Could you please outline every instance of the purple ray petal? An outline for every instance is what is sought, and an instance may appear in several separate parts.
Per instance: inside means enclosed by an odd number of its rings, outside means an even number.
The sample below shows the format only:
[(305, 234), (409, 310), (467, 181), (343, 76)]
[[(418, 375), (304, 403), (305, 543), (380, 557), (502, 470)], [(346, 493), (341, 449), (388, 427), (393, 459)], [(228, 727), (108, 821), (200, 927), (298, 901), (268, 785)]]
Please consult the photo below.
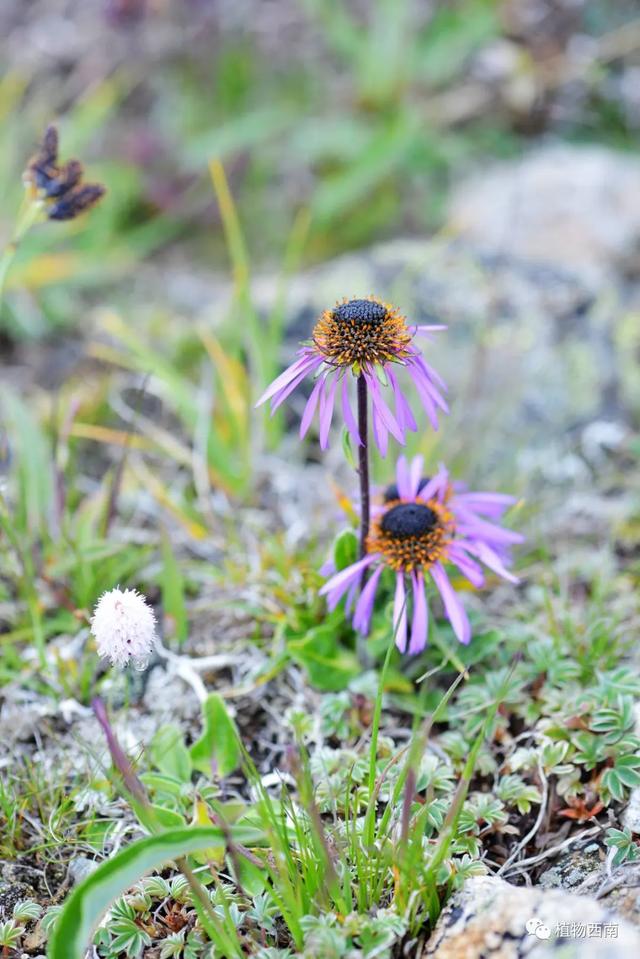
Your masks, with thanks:
[(405, 456), (401, 455), (398, 459), (396, 465), (396, 481), (399, 497), (407, 499), (412, 497), (412, 487), (410, 477), (409, 467)]
[(379, 579), (384, 568), (382, 564), (374, 572), (363, 589), (357, 603), (353, 620), (353, 625), (362, 635), (368, 635), (371, 618), (374, 606), (375, 594)]
[(448, 618), (459, 641), (466, 645), (470, 642), (471, 632), (469, 621), (465, 609), (453, 588), (444, 569), (440, 563), (435, 563), (431, 570), (432, 577), (442, 598)]
[(335, 563), (333, 557), (329, 557), (321, 566), (318, 571), (322, 577), (326, 577), (330, 575), (335, 573)]
[(517, 501), (516, 498), (505, 494), (499, 494), (475, 492), (461, 492), (456, 494), (455, 502), (465, 509), (473, 511), (494, 519), (500, 519), (505, 511)]
[(415, 371), (415, 367), (408, 367), (408, 372), (418, 393), (418, 395), (432, 427), (436, 432), (438, 429), (438, 419), (436, 407), (430, 395), (425, 389), (422, 381)]
[(413, 415), (412, 411), (408, 402), (398, 387), (397, 393), (395, 394), (396, 410), (396, 415), (401, 428), (410, 430), (412, 432), (418, 432), (418, 425)]
[(285, 387), (302, 372), (308, 373), (310, 371), (321, 365), (323, 361), (322, 357), (310, 351), (305, 351), (301, 357), (293, 363), (276, 378), (262, 395), (255, 405), (257, 407), (261, 405)]
[(327, 377), (325, 389), (320, 393), (320, 404), (319, 411), (320, 429), (319, 436), (321, 449), (326, 449), (328, 444), (328, 437), (332, 419), (336, 389), (338, 382), (338, 374), (333, 374), (333, 379), (329, 382), (330, 373)]
[(424, 359), (420, 356), (416, 356), (413, 361), (408, 364), (408, 368), (412, 374), (412, 377), (417, 386), (419, 382), (421, 387), (430, 398), (434, 404), (442, 409), (445, 414), (449, 412), (448, 405), (432, 381), (425, 367)]
[(356, 579), (350, 586), (347, 592), (345, 603), (345, 614), (349, 615), (353, 609), (354, 603), (360, 587), (360, 579)]
[(445, 394), (448, 390), (446, 383), (440, 375), (424, 358), (421, 354), (419, 354), (423, 370), (428, 375), (429, 379), (435, 383)]
[(518, 584), (520, 580), (506, 568), (499, 556), (487, 543), (477, 542), (473, 542), (465, 543), (465, 549), (475, 555), (489, 568), (496, 573), (510, 582)]
[(410, 495), (413, 499), (418, 495), (418, 491), (424, 467), (424, 459), (421, 455), (417, 455), (412, 460), (410, 468)]
[(440, 466), (437, 473), (421, 488), (417, 491), (420, 498), (427, 500), (437, 497), (441, 499), (446, 491), (448, 483), (448, 474), (447, 470)]
[(396, 645), (400, 652), (405, 653), (407, 642), (407, 621), (406, 598), (403, 573), (396, 573), (396, 586), (394, 600), (393, 623)]
[(463, 522), (458, 523), (458, 530), (460, 534), (468, 537), (474, 539), (478, 538), (491, 543), (508, 545), (524, 543), (524, 537), (520, 534), (508, 529), (501, 528), (485, 520), (474, 517), (473, 519), (465, 517)]
[(377, 410), (375, 406), (372, 406), (372, 423), (375, 442), (383, 459), (386, 455), (388, 447), (388, 431), (384, 423), (380, 418)]
[(427, 333), (443, 331), (447, 329), (447, 325), (441, 324), (436, 324), (434, 325), (416, 325), (414, 328), (417, 333)]
[(353, 440), (356, 445), (363, 445), (360, 436), (358, 427), (350, 404), (348, 388), (348, 378), (346, 373), (342, 379), (341, 395), (343, 416), (348, 430)]
[(307, 370), (303, 370), (286, 386), (281, 389), (272, 397), (270, 409), (272, 416), (279, 407), (285, 400), (300, 384), (309, 374)]
[(378, 558), (376, 554), (370, 554), (361, 559), (342, 570), (325, 583), (319, 590), (319, 595), (326, 595), (337, 590), (342, 590), (341, 595), (346, 589), (352, 580), (358, 578), (363, 570), (373, 563)]
[(408, 429), (417, 433), (418, 427), (409, 405), (401, 389), (397, 378), (390, 365), (387, 368), (387, 374), (393, 390), (394, 396), (396, 414), (396, 418), (401, 429)]
[(367, 375), (367, 381), (374, 411), (378, 413), (379, 418), (383, 422), (385, 427), (401, 445), (405, 443), (405, 436), (394, 416), (382, 397), (379, 385), (374, 375)]
[(425, 647), (427, 643), (428, 623), (428, 610), (423, 577), (421, 573), (413, 573), (412, 574), (413, 600), (414, 606), (410, 642), (408, 650), (409, 654), (416, 654), (422, 651)]
[(466, 578), (477, 588), (481, 588), (484, 584), (485, 578), (481, 568), (477, 563), (463, 552), (462, 544), (453, 543), (448, 548), (448, 559), (457, 566)]
[(310, 426), (317, 407), (319, 396), (324, 384), (325, 376), (320, 376), (313, 388), (304, 409), (300, 425), (300, 430), (299, 434), (301, 439), (305, 436)]

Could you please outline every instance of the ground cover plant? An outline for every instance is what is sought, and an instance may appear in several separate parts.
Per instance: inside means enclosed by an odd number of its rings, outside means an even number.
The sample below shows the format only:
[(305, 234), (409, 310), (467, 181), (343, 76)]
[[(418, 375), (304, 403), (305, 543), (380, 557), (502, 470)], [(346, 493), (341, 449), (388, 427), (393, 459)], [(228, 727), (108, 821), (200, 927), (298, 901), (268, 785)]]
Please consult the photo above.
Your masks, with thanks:
[[(275, 294), (263, 301), (248, 254), (261, 214), (259, 169), (242, 176), (212, 135), (183, 145), (198, 171), (189, 196), (214, 195), (219, 243), (232, 269), (215, 321), (164, 304), (142, 266), (147, 252), (185, 230), (174, 209), (142, 237), (139, 223), (112, 223), (129, 175), (85, 159), (76, 112), (58, 126), (44, 118), (23, 157), (22, 205), (8, 228), (0, 282), (8, 355), (0, 438), (0, 732), (8, 744), (0, 757), (0, 947), (5, 955), (68, 957), (394, 957), (422, 955), (446, 902), (472, 878), (486, 874), (522, 886), (537, 883), (550, 863), (581, 841), (595, 840), (611, 875), (639, 861), (638, 835), (622, 814), (640, 781), (636, 647), (640, 450), (632, 425), (612, 455), (598, 454), (586, 519), (569, 522), (549, 489), (502, 450), (498, 462), (480, 455), (493, 426), (474, 393), (441, 374), (441, 363), (460, 346), (458, 319), (415, 312), (383, 276), (373, 291), (349, 275), (339, 298), (289, 324), (288, 288), (305, 261), (375, 233), (386, 196), (414, 165), (423, 135), (401, 91), (416, 84), (423, 43), (444, 72), (453, 45), (467, 56), (498, 29), (495, 5), (470, 3), (463, 21), (441, 9), (424, 33), (410, 34), (410, 4), (377, 4), (366, 34), (340, 5), (313, 2), (305, 7), (324, 28), (355, 87), (347, 125), (355, 143), (324, 171), (311, 210), (296, 211), (287, 241), (278, 243)], [(45, 370), (58, 362), (57, 341), (38, 338), (82, 306), (91, 310), (77, 366), (56, 371), (51, 387), (20, 357), (43, 349)], [(237, 133), (244, 145), (266, 144), (274, 134), (268, 117), (254, 118)], [(371, 71), (370, 58), (383, 41), (409, 50)], [(107, 278), (83, 279), (82, 260), (103, 258)], [(336, 228), (372, 192), (371, 207), (349, 231)], [(452, 128), (437, 143), (445, 153), (473, 133)], [(143, 297), (123, 293), (122, 278), (140, 269)], [(49, 267), (57, 278), (33, 293), (34, 276)], [(604, 535), (598, 522), (614, 502), (622, 504)], [(489, 350), (500, 348), (500, 330), (488, 337)]]

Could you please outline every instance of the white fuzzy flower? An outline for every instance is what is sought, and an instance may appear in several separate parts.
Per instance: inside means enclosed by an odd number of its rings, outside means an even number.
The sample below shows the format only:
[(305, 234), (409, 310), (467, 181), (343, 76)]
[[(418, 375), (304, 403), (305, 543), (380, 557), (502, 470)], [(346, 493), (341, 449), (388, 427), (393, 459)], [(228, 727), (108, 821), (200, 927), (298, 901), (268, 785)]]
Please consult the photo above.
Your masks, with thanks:
[(110, 658), (112, 665), (125, 666), (131, 659), (137, 667), (145, 667), (156, 638), (155, 630), (156, 622), (154, 614), (144, 597), (135, 590), (115, 588), (103, 594), (96, 605), (91, 622), (91, 630), (96, 640), (99, 655)]

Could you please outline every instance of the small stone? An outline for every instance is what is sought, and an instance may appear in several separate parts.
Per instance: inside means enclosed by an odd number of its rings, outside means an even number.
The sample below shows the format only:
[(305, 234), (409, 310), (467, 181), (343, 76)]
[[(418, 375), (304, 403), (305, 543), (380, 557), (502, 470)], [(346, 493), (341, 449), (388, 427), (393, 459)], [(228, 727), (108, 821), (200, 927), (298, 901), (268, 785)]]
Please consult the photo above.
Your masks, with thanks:
[(71, 883), (75, 885), (83, 881), (94, 872), (98, 865), (96, 861), (84, 856), (78, 856), (70, 860), (68, 868), (68, 877)]
[(576, 890), (591, 874), (600, 872), (602, 865), (601, 847), (596, 843), (589, 842), (587, 846), (578, 843), (567, 852), (560, 856), (553, 866), (543, 873), (539, 881), (540, 887), (544, 889)]
[(640, 788), (635, 788), (631, 793), (629, 802), (622, 816), (622, 824), (623, 828), (627, 828), (636, 835), (640, 835)]
[(613, 453), (621, 446), (627, 433), (625, 427), (620, 423), (602, 420), (596, 420), (585, 427), (582, 433), (581, 445), (586, 459), (595, 466), (601, 465)]
[[(622, 824), (623, 828), (627, 828), (633, 833), (640, 836), (640, 787), (635, 787), (631, 792), (628, 804), (622, 816)], [(635, 731), (636, 735), (640, 735), (640, 702), (634, 705), (635, 727)]]
[(556, 891), (545, 891), (535, 887), (514, 887), (499, 878), (484, 876), (470, 879), (451, 899), (443, 911), (427, 944), (423, 956), (435, 956), (439, 959), (483, 959), (489, 955), (497, 959), (521, 959), (524, 955), (540, 959), (548, 957), (578, 956), (582, 959), (621, 959), (640, 954), (640, 932), (597, 900)]

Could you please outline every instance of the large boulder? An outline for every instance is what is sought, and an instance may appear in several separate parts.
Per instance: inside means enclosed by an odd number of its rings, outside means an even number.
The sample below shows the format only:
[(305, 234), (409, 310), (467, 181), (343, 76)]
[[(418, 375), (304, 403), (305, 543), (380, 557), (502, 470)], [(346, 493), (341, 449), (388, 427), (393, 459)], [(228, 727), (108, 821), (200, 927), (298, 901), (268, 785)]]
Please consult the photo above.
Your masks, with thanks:
[(559, 959), (621, 959), (640, 954), (640, 934), (637, 929), (595, 899), (577, 896), (558, 891), (547, 891), (534, 887), (515, 887), (498, 878), (486, 876), (470, 879), (452, 898), (442, 913), (422, 955), (423, 959), (432, 956), (442, 959), (521, 959), (525, 956), (540, 959), (551, 956)]

